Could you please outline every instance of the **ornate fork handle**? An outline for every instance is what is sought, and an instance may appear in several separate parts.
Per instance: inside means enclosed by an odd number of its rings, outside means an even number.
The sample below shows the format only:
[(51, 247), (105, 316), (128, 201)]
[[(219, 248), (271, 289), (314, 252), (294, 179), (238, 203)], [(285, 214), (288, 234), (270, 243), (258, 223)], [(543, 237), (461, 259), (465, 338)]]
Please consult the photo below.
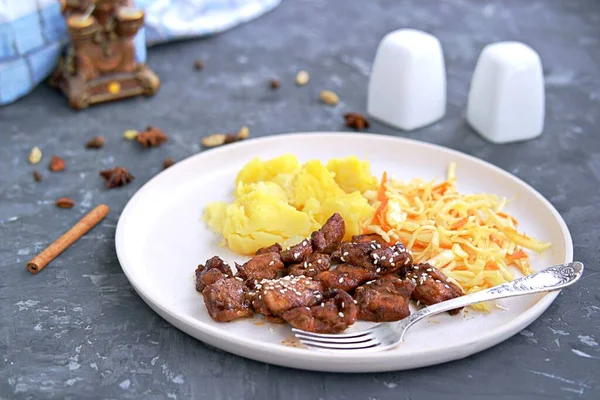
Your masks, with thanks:
[(584, 267), (582, 263), (578, 262), (574, 262), (554, 266), (537, 273), (529, 275), (501, 285), (496, 286), (486, 290), (470, 294), (430, 306), (424, 308), (417, 312), (412, 314), (406, 319), (399, 323), (407, 327), (424, 318), (440, 313), (462, 307), (481, 302), (504, 298), (557, 290), (565, 287), (575, 282), (581, 277)]

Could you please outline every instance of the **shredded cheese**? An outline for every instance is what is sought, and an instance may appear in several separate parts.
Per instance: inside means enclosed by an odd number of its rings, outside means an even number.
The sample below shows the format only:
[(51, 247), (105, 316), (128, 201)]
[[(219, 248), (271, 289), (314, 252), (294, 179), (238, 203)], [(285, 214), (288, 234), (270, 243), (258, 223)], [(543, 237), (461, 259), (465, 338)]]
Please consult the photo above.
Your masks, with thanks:
[[(517, 231), (519, 221), (503, 211), (508, 200), (491, 194), (460, 194), (456, 188), (456, 166), (453, 162), (448, 168), (446, 180), (442, 183), (430, 182), (419, 179), (403, 182), (392, 180), (388, 181), (385, 173), (382, 179), (380, 191), (372, 196), (373, 203), (380, 208), (373, 220), (365, 228), (365, 232), (377, 233), (390, 242), (400, 240), (412, 252), (415, 263), (428, 262), (440, 270), (449, 278), (461, 286), (465, 293), (472, 293), (513, 280), (514, 276), (511, 270), (515, 267), (524, 275), (532, 273), (528, 254), (523, 249), (541, 252), (549, 248), (551, 244), (536, 240)], [(491, 311), (491, 305), (482, 303), (474, 306), (477, 310)]]

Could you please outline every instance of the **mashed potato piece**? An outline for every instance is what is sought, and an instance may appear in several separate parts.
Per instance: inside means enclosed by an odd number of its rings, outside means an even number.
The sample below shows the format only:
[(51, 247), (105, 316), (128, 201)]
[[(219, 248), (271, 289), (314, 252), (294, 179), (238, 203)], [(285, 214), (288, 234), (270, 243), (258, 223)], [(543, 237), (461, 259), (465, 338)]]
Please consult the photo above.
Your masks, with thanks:
[(252, 255), (260, 248), (278, 242), (284, 246), (292, 245), (309, 236), (314, 231), (320, 228), (333, 213), (338, 212), (346, 221), (346, 239), (361, 232), (361, 225), (373, 216), (375, 211), (363, 193), (377, 188), (377, 179), (370, 174), (370, 164), (353, 156), (330, 160), (326, 167), (319, 160), (311, 160), (302, 165), (294, 155), (284, 155), (279, 157), (264, 161), (256, 158), (247, 163), (240, 171), (236, 179), (235, 198), (232, 203), (214, 202), (206, 206), (204, 213), (204, 219), (209, 227), (223, 236), (225, 245), (237, 253), (245, 255)]

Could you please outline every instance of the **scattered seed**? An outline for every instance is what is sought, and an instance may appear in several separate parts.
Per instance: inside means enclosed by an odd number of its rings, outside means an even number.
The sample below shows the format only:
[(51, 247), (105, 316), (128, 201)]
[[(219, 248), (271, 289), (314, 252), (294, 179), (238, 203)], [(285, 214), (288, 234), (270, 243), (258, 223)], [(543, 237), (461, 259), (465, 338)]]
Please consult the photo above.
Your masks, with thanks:
[(33, 171), (33, 177), (36, 182), (38, 182), (42, 181), (42, 177), (41, 173), (40, 173), (37, 171)]
[(201, 60), (199, 59), (194, 62), (194, 66), (196, 70), (202, 70), (205, 66), (204, 62)]
[(271, 88), (274, 90), (279, 89), (280, 85), (280, 81), (277, 79), (271, 79), (269, 83)]
[(42, 153), (40, 149), (37, 147), (33, 147), (30, 152), (28, 159), (31, 164), (36, 164), (41, 161), (42, 157)]
[(306, 85), (309, 81), (310, 78), (308, 73), (306, 71), (302, 70), (298, 72), (296, 78), (296, 83), (298, 86), (302, 86)]
[(95, 136), (90, 140), (86, 143), (85, 147), (89, 149), (99, 149), (103, 147), (105, 143), (105, 141), (104, 137), (100, 136)]
[(64, 170), (65, 168), (65, 163), (63, 159), (55, 155), (54, 154), (49, 164), (49, 169), (54, 172), (59, 172)]
[(339, 98), (337, 94), (332, 91), (327, 90), (323, 90), (320, 94), (319, 99), (325, 104), (333, 106), (338, 104), (339, 100)]
[(175, 161), (170, 157), (166, 157), (163, 162), (163, 169), (167, 169), (168, 168), (174, 164), (175, 164)]
[(243, 126), (238, 132), (237, 137), (238, 140), (242, 140), (247, 139), (250, 135), (250, 131), (248, 127), (247, 126)]
[(208, 148), (215, 147), (222, 145), (225, 143), (226, 135), (221, 133), (216, 133), (202, 138), (201, 142), (203, 146)]
[(123, 136), (126, 139), (131, 141), (136, 140), (137, 137), (139, 133), (137, 130), (130, 129), (124, 131)]
[(72, 208), (75, 204), (75, 203), (72, 199), (64, 197), (60, 198), (56, 201), (56, 206), (58, 206), (60, 208), (68, 209)]

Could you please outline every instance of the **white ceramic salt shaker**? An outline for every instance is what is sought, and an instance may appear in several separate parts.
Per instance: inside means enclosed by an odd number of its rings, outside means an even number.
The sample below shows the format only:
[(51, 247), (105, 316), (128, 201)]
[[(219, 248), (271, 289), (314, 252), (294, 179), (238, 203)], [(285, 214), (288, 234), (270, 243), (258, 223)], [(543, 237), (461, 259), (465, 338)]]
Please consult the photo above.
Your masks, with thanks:
[(370, 76), (368, 94), (367, 111), (374, 118), (391, 126), (405, 130), (413, 130), (432, 123), (439, 119), (445, 114), (446, 104), (446, 81), (444, 59), (440, 42), (435, 36), (421, 31), (410, 29), (400, 29), (386, 35), (379, 44)]
[(537, 52), (530, 47), (520, 42), (500, 42), (486, 46), (481, 53), (476, 66), (469, 91), (466, 117), (469, 124), (483, 137), (494, 143), (504, 143), (532, 139), (542, 134), (544, 119), (544, 81), (541, 61)]

